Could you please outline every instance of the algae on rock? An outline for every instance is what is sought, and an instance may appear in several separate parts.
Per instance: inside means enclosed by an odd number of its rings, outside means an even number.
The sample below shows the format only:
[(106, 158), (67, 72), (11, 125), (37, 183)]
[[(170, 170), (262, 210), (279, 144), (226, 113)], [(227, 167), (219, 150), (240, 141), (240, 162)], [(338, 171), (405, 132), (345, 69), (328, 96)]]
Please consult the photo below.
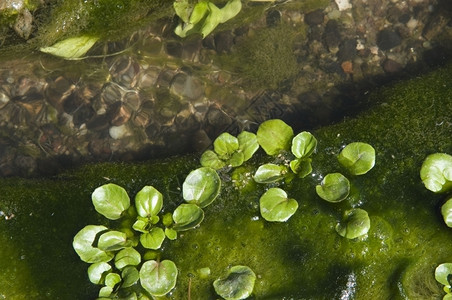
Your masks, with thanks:
[[(192, 300), (213, 298), (212, 283), (224, 274), (230, 265), (247, 265), (257, 274), (253, 295), (257, 299), (305, 298), (310, 299), (336, 299), (347, 293), (355, 299), (435, 299), (442, 295), (441, 286), (434, 282), (434, 269), (438, 264), (452, 259), (451, 245), (452, 231), (444, 223), (438, 212), (443, 200), (441, 196), (425, 190), (419, 177), (419, 169), (426, 155), (436, 152), (452, 153), (450, 116), (452, 112), (452, 64), (431, 73), (375, 91), (368, 99), (380, 103), (355, 118), (313, 132), (318, 141), (318, 149), (312, 158), (313, 174), (302, 179), (295, 179), (283, 188), (300, 203), (297, 211), (286, 223), (267, 223), (260, 217), (258, 201), (265, 188), (262, 184), (248, 185), (246, 190), (236, 190), (233, 182), (226, 182), (218, 199), (205, 210), (205, 219), (199, 228), (185, 232), (176, 240), (163, 245), (162, 259), (174, 260), (180, 271), (177, 284), (170, 299), (186, 299), (189, 288)], [(151, 185), (158, 189), (166, 200), (164, 211), (171, 211), (182, 202), (180, 186), (187, 174), (199, 165), (199, 156), (191, 155), (138, 164), (104, 164), (81, 167), (54, 178), (36, 180), (14, 179), (0, 179), (0, 235), (3, 242), (0, 251), (0, 267), (8, 276), (0, 277), (0, 291), (7, 299), (23, 299), (31, 295), (40, 299), (94, 299), (98, 292), (88, 279), (85, 263), (79, 261), (71, 246), (72, 236), (86, 224), (102, 224), (102, 220), (91, 207), (90, 195), (97, 186), (111, 182), (122, 186), (133, 196), (145, 185)], [(364, 176), (349, 177), (352, 184), (351, 197), (340, 203), (326, 203), (315, 194), (315, 186), (325, 174), (343, 170), (336, 157), (344, 145), (357, 141), (369, 143), (376, 149), (376, 166)], [(344, 211), (358, 206), (368, 212), (371, 226), (366, 236), (350, 240), (337, 235), (334, 228)], [(241, 167), (246, 172), (265, 162), (262, 151)], [(210, 275), (197, 276), (206, 268), (210, 268)]]

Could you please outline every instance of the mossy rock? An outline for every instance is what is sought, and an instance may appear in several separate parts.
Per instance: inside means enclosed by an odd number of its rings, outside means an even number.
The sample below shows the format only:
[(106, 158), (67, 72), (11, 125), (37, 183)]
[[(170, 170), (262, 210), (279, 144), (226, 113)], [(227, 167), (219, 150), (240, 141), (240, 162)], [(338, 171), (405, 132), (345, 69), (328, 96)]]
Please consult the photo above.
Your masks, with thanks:
[[(318, 149), (313, 158), (313, 174), (303, 179), (295, 179), (284, 187), (290, 197), (298, 201), (299, 209), (286, 223), (265, 222), (259, 215), (258, 200), (266, 187), (262, 185), (247, 185), (246, 190), (237, 190), (232, 182), (225, 181), (218, 199), (205, 210), (205, 219), (199, 228), (184, 232), (176, 241), (164, 241), (161, 259), (172, 259), (179, 268), (178, 282), (169, 299), (185, 299), (190, 287), (191, 299), (215, 299), (212, 282), (222, 276), (230, 265), (248, 265), (257, 275), (253, 296), (257, 299), (338, 299), (345, 295), (357, 299), (434, 299), (444, 294), (434, 279), (434, 267), (441, 263), (452, 261), (451, 245), (452, 231), (444, 223), (438, 211), (444, 198), (425, 189), (419, 177), (419, 170), (424, 158), (434, 152), (452, 153), (450, 116), (452, 112), (452, 64), (431, 73), (375, 91), (369, 98), (376, 105), (355, 118), (317, 130)], [(8, 299), (95, 299), (99, 288), (90, 283), (86, 272), (88, 265), (79, 260), (71, 245), (73, 236), (87, 224), (108, 224), (94, 210), (89, 196), (97, 186), (110, 182), (123, 186), (132, 198), (145, 185), (152, 185), (162, 192), (164, 199), (164, 212), (172, 212), (182, 201), (180, 187), (188, 173), (199, 165), (199, 155), (190, 155), (136, 164), (102, 164), (85, 166), (52, 178), (35, 180), (14, 178), (0, 180), (0, 268), (4, 274), (0, 279), (0, 292)], [(315, 194), (315, 186), (324, 174), (343, 171), (336, 157), (343, 146), (354, 141), (367, 142), (375, 148), (377, 157), (375, 167), (365, 175), (355, 176), (348, 175), (352, 185), (352, 198), (337, 204), (326, 203)], [(340, 237), (334, 229), (343, 212), (353, 206), (363, 208), (369, 213), (371, 227), (366, 237), (351, 240)], [(243, 169), (245, 173), (256, 169), (266, 158), (262, 152), (254, 156)], [(211, 271), (209, 276), (198, 276), (198, 270), (208, 267)]]

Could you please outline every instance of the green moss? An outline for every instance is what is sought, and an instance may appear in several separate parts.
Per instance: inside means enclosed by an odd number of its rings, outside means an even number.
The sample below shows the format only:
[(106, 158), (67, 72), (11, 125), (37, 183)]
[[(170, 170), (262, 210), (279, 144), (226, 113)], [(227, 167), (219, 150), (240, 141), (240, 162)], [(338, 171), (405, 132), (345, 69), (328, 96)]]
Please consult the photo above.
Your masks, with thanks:
[(292, 79), (298, 72), (296, 57), (293, 52), (294, 42), (296, 38), (303, 39), (304, 32), (304, 28), (295, 28), (286, 24), (283, 24), (276, 27), (265, 28), (257, 30), (251, 37), (243, 41), (237, 47), (237, 52), (222, 57), (221, 62), (224, 68), (236, 72), (249, 81), (253, 87), (262, 88), (276, 89), (283, 81)]
[(284, 6), (284, 8), (293, 10), (297, 10), (303, 13), (305, 13), (313, 11), (319, 9), (324, 9), (329, 5), (331, 1), (327, 0), (305, 0), (301, 1), (288, 1)]
[[(185, 232), (175, 241), (165, 241), (160, 258), (174, 260), (180, 271), (176, 287), (169, 299), (186, 299), (190, 287), (191, 299), (214, 299), (212, 282), (225, 273), (229, 265), (248, 265), (257, 275), (254, 297), (258, 299), (338, 299), (347, 292), (355, 299), (434, 299), (442, 296), (441, 288), (434, 280), (434, 267), (440, 263), (452, 261), (451, 247), (452, 231), (444, 223), (439, 213), (443, 196), (433, 194), (424, 188), (419, 177), (419, 169), (423, 160), (428, 154), (439, 151), (452, 153), (452, 127), (449, 122), (452, 111), (452, 64), (432, 73), (376, 91), (368, 100), (377, 102), (373, 108), (356, 118), (317, 130), (314, 134), (318, 141), (318, 151), (313, 157), (313, 176), (294, 180), (284, 187), (290, 197), (298, 200), (299, 210), (285, 223), (266, 223), (259, 215), (258, 199), (266, 187), (262, 185), (246, 185), (246, 190), (239, 191), (233, 182), (224, 182), (220, 197), (205, 210), (205, 219), (199, 228)], [(171, 212), (182, 200), (180, 187), (188, 172), (199, 165), (198, 156), (185, 156), (140, 164), (104, 164), (88, 166), (65, 173), (55, 178), (38, 180), (0, 179), (0, 211), (10, 218), (0, 217), (0, 267), (8, 276), (0, 277), (0, 293), (9, 299), (23, 299), (32, 296), (37, 299), (90, 299), (96, 297), (98, 288), (88, 281), (86, 273), (88, 265), (80, 261), (71, 246), (73, 235), (87, 224), (103, 224), (105, 220), (96, 214), (89, 196), (96, 186), (111, 182), (124, 186), (132, 197), (145, 185), (153, 185), (163, 193), (166, 212)], [(349, 176), (352, 186), (352, 199), (336, 204), (327, 203), (316, 196), (314, 187), (325, 174), (342, 170), (336, 156), (342, 147), (353, 141), (367, 142), (375, 148), (377, 156), (375, 167), (365, 175)], [(342, 239), (333, 229), (344, 211), (353, 207), (361, 207), (369, 213), (371, 224), (367, 237), (355, 240)], [(262, 152), (250, 160), (235, 176), (236, 180), (248, 180), (239, 173), (252, 170), (265, 159)], [(199, 276), (199, 269), (210, 267), (210, 276)]]

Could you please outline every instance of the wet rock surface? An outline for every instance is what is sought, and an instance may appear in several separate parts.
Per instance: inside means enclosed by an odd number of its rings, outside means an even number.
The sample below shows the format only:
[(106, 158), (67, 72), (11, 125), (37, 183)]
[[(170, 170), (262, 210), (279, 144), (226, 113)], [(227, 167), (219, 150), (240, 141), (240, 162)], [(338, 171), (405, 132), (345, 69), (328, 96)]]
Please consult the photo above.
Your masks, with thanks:
[[(204, 151), (220, 133), (226, 131), (233, 133), (243, 129), (254, 130), (260, 122), (270, 118), (281, 118), (298, 128), (308, 129), (333, 122), (361, 107), (364, 96), (370, 88), (400, 76), (408, 75), (445, 62), (450, 54), (451, 14), (447, 5), (440, 1), (373, 1), (353, 1), (351, 8), (340, 10), (334, 0), (325, 8), (302, 13), (282, 5), (275, 5), (249, 26), (215, 32), (202, 41), (199, 37), (178, 38), (165, 26), (160, 23), (144, 28), (126, 40), (107, 44), (89, 54), (102, 56), (76, 61), (63, 61), (41, 54), (34, 54), (27, 58), (0, 62), (0, 176), (31, 176), (56, 173), (60, 168), (93, 161), (146, 159), (192, 151)], [(264, 28), (276, 28), (283, 23), (306, 33), (293, 37), (293, 56), (298, 70), (296, 74), (279, 82), (277, 88), (251, 88), (241, 72), (231, 72), (220, 57), (233, 57), (243, 43)], [(23, 34), (27, 34), (27, 22), (25, 14), (22, 26)]]

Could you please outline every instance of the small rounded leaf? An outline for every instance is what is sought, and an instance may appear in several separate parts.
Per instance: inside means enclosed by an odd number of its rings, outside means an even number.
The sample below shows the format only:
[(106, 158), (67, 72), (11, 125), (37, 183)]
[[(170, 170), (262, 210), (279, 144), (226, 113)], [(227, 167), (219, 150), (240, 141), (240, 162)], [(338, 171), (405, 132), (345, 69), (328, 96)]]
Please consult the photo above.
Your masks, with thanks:
[(203, 167), (208, 167), (212, 168), (216, 170), (223, 168), (227, 164), (222, 160), (221, 160), (215, 152), (211, 150), (207, 150), (201, 155), (200, 162)]
[(92, 201), (97, 212), (103, 215), (107, 218), (112, 220), (116, 220), (120, 218), (122, 213), (129, 208), (130, 204), (130, 200), (125, 189), (115, 184), (109, 183), (96, 188), (92, 194)]
[(140, 280), (141, 284), (145, 290), (154, 296), (163, 296), (170, 292), (175, 286), (177, 278), (178, 272), (176, 265), (172, 261), (168, 260), (164, 260), (160, 262), (154, 260), (146, 261), (142, 266), (140, 270)]
[(173, 229), (177, 231), (182, 231), (191, 229), (197, 226), (203, 221), (204, 217), (204, 212), (201, 208), (194, 204), (182, 204), (177, 207), (173, 213), (173, 217), (174, 223)]
[(184, 182), (182, 187), (183, 191), (183, 197), (187, 202), (196, 204), (200, 207), (203, 208), (207, 206), (213, 202), (218, 195), (220, 190), (221, 184), (220, 178), (215, 170), (211, 168), (207, 167), (201, 167), (189, 173)]
[(88, 263), (107, 262), (113, 258), (114, 254), (107, 252), (93, 246), (98, 234), (104, 231), (108, 231), (108, 228), (104, 226), (87, 225), (74, 236), (73, 243), (73, 247), (76, 252), (80, 257), (81, 260)]
[(155, 227), (151, 229), (149, 233), (145, 233), (141, 234), (140, 239), (141, 244), (146, 248), (155, 250), (160, 248), (165, 238), (166, 237), (163, 229), (158, 227)]
[(296, 200), (287, 198), (287, 193), (283, 190), (279, 188), (271, 188), (261, 196), (260, 201), (260, 211), (263, 218), (268, 221), (275, 222), (285, 222), (295, 213), (298, 208), (298, 204)]
[(440, 283), (446, 286), (450, 286), (451, 285), (452, 277), (452, 263), (443, 263), (438, 266), (435, 270), (435, 279)]
[(163, 204), (163, 196), (158, 190), (151, 186), (145, 186), (139, 191), (135, 197), (135, 204), (137, 211), (138, 215), (142, 217), (148, 217), (155, 216), (159, 213), (162, 208)]
[(441, 213), (443, 217), (444, 221), (448, 227), (452, 227), (452, 198), (450, 198), (442, 205), (441, 209)]
[(243, 164), (244, 160), (244, 154), (241, 152), (234, 152), (231, 157), (227, 160), (226, 164), (231, 167), (237, 167)]
[(269, 183), (278, 181), (284, 179), (284, 176), (287, 172), (288, 171), (287, 167), (283, 165), (278, 165), (269, 163), (259, 166), (259, 167), (256, 171), (253, 178), (258, 183)]
[(227, 277), (218, 279), (214, 281), (213, 285), (216, 293), (223, 298), (227, 300), (238, 300), (248, 298), (251, 294), (254, 288), (256, 277), (255, 273), (248, 267), (239, 265), (231, 268), (228, 273)]
[(100, 263), (95, 263), (91, 265), (88, 269), (88, 276), (90, 281), (95, 284), (103, 284), (106, 274), (107, 274), (112, 271), (112, 268), (110, 264), (106, 262), (98, 262)]
[(176, 240), (177, 238), (177, 231), (171, 228), (165, 228), (165, 231), (164, 231), (167, 238), (171, 240)]
[(268, 155), (274, 155), (278, 154), (282, 150), (289, 150), (293, 136), (293, 131), (291, 127), (281, 120), (277, 119), (274, 119), (263, 122), (259, 127), (257, 133), (257, 140), (260, 145)]
[(350, 190), (350, 182), (346, 177), (339, 173), (330, 173), (325, 176), (322, 181), (321, 184), (316, 186), (316, 191), (319, 196), (323, 199), (329, 202), (333, 202), (334, 203), (342, 201), (348, 197)]
[(129, 287), (136, 283), (139, 279), (139, 273), (137, 269), (135, 267), (131, 266), (128, 266), (124, 268), (121, 273), (121, 277), (123, 278), (123, 284), (120, 286), (124, 288)]
[(310, 156), (316, 149), (317, 145), (317, 141), (315, 137), (309, 132), (303, 131), (294, 137), (292, 141), (291, 152), (298, 158), (302, 158)]
[(299, 178), (303, 178), (310, 174), (312, 171), (311, 159), (307, 158), (301, 159), (299, 159), (298, 158), (291, 161), (290, 162), (290, 167), (293, 172), (298, 175)]
[(109, 287), (114, 288), (115, 286), (116, 285), (121, 282), (121, 276), (119, 274), (115, 273), (108, 273), (105, 279), (105, 285)]
[(119, 231), (109, 231), (107, 232), (102, 234), (99, 238), (98, 244), (98, 248), (105, 251), (115, 251), (131, 246), (132, 242), (127, 239), (127, 237), (126, 233)]
[(442, 153), (436, 153), (428, 156), (424, 161), (421, 168), (420, 173), (420, 177), (424, 184), (427, 189), (433, 192), (438, 193), (449, 191), (452, 187), (452, 156), (448, 154)]
[(140, 253), (133, 248), (127, 248), (123, 249), (117, 253), (114, 260), (116, 268), (120, 270), (127, 266), (137, 266), (141, 261), (141, 257)]
[(338, 157), (339, 162), (353, 175), (361, 175), (366, 173), (374, 167), (375, 163), (375, 149), (370, 145), (366, 143), (360, 142), (355, 142), (347, 145), (340, 153)]
[(214, 144), (214, 151), (218, 154), (219, 158), (224, 159), (228, 159), (235, 151), (239, 149), (239, 143), (237, 138), (226, 132), (218, 136), (215, 140), (213, 146)]
[(237, 138), (239, 142), (239, 150), (243, 153), (244, 157), (244, 161), (246, 161), (250, 159), (253, 155), (259, 148), (259, 144), (257, 140), (257, 136), (253, 133), (246, 131), (242, 131), (237, 137)]
[(357, 208), (358, 209), (352, 209), (345, 212), (343, 220), (335, 228), (338, 234), (349, 239), (353, 239), (366, 234), (370, 228), (370, 220), (368, 214), (365, 210)]

